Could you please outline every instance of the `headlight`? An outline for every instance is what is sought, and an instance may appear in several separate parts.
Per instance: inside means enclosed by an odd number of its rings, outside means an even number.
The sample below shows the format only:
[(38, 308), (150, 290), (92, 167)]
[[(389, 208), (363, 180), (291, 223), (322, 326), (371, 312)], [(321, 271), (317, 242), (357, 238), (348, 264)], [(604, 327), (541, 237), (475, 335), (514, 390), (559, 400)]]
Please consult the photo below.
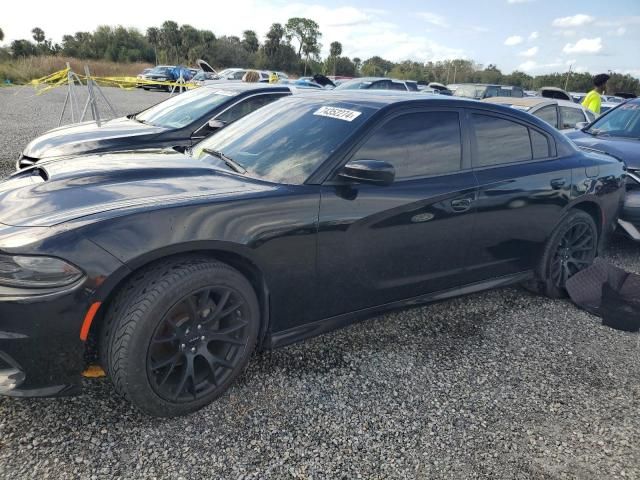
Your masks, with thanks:
[(0, 285), (16, 287), (46, 288), (63, 286), (71, 284), (81, 278), (83, 274), (78, 268), (62, 260), (53, 257), (35, 256), (18, 256), (0, 255)]

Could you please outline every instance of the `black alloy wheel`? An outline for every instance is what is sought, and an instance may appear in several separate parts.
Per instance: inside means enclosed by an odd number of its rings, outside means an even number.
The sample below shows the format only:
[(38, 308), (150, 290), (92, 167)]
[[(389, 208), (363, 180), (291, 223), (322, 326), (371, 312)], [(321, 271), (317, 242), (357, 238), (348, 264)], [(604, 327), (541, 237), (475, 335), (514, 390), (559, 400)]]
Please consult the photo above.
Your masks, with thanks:
[(552, 298), (566, 297), (565, 283), (575, 274), (591, 265), (598, 253), (600, 241), (598, 228), (593, 218), (583, 210), (572, 210), (564, 218), (556, 228), (547, 242), (541, 259), (536, 269), (536, 281), (529, 285), (529, 288)]
[(170, 309), (158, 326), (152, 338), (147, 357), (147, 372), (153, 388), (160, 397), (173, 402), (191, 401), (206, 396), (227, 380), (234, 368), (237, 357), (241, 355), (248, 342), (248, 331), (247, 308), (241, 296), (230, 288), (222, 286), (202, 289), (183, 298)]
[(240, 272), (228, 265), (210, 258), (186, 256), (157, 262), (135, 273), (121, 289), (107, 310), (100, 334), (99, 352), (101, 361), (117, 392), (145, 413), (156, 416), (171, 417), (187, 414), (202, 408), (223, 394), (246, 367), (257, 343), (260, 326), (260, 310), (257, 296), (252, 285)]
[(551, 278), (555, 286), (559, 288), (564, 288), (568, 279), (591, 264), (595, 256), (594, 253), (597, 248), (597, 232), (593, 232), (592, 225), (585, 221), (580, 221), (571, 225), (569, 229), (565, 231), (556, 250), (550, 269)]

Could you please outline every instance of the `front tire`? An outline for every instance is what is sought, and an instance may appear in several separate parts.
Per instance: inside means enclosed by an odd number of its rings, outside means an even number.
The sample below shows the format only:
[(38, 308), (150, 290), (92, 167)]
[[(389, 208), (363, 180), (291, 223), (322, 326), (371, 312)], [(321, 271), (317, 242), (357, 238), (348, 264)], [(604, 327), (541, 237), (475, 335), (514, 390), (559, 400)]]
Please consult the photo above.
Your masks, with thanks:
[(246, 366), (257, 342), (260, 320), (258, 301), (252, 286), (242, 274), (226, 264), (211, 259), (194, 257), (157, 263), (134, 276), (117, 296), (107, 313), (101, 335), (100, 353), (102, 364), (114, 384), (116, 391), (142, 411), (153, 416), (170, 417), (188, 414), (205, 406), (223, 394)]
[(547, 243), (540, 262), (536, 270), (536, 275), (540, 292), (552, 298), (562, 298), (566, 296), (565, 288), (567, 280), (580, 271), (590, 266), (597, 255), (599, 242), (599, 234), (598, 229), (592, 217), (584, 211), (574, 210), (569, 212), (559, 225), (555, 229)]

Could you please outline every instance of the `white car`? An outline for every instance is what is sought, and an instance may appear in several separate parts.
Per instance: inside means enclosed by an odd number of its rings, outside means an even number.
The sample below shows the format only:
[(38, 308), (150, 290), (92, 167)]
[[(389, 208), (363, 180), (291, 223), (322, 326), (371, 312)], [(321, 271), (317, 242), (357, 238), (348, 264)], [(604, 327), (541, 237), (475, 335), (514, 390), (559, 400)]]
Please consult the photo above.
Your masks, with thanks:
[(268, 83), (269, 79), (269, 72), (260, 70), (240, 68), (229, 68), (218, 72), (216, 80), (208, 80), (204, 82), (205, 85), (218, 83), (222, 83), (230, 81), (242, 81), (243, 77), (248, 71), (253, 70), (258, 72), (260, 76), (259, 82)]
[(504, 105), (525, 111), (545, 121), (561, 131), (567, 131), (575, 129), (577, 124), (586, 122), (590, 124), (596, 117), (594, 113), (571, 101), (548, 98), (538, 97), (508, 98), (510, 97), (493, 97), (482, 100), (484, 102)]

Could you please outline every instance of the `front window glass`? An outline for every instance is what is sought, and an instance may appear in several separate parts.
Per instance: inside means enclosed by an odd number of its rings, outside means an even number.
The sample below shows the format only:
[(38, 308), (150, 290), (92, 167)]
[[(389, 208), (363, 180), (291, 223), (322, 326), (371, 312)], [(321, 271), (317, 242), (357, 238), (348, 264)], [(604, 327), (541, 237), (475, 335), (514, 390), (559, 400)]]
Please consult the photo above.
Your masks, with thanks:
[(219, 90), (204, 87), (191, 90), (171, 98), (137, 114), (134, 119), (143, 123), (162, 127), (175, 129), (184, 127), (205, 115), (214, 108), (230, 100), (238, 94), (236, 92), (225, 90)]
[(562, 124), (561, 129), (570, 129), (575, 128), (577, 123), (586, 121), (585, 117), (581, 109), (577, 108), (566, 107), (560, 106), (560, 112), (562, 119)]
[[(640, 139), (640, 102), (625, 103), (606, 115), (597, 119), (586, 132), (593, 135), (602, 136), (622, 137)], [(605, 111), (603, 106), (602, 111)]]
[(246, 175), (278, 183), (291, 184), (301, 184), (341, 145), (370, 117), (374, 110), (337, 101), (318, 102), (300, 97), (289, 97), (259, 109), (199, 143), (193, 149), (194, 158), (221, 163), (216, 157), (206, 153), (206, 150), (222, 152), (225, 156), (232, 159), (246, 170)]
[(462, 153), (461, 142), (461, 133), (458, 112), (424, 112), (407, 114), (394, 118), (378, 128), (353, 157), (356, 160), (380, 160), (385, 161), (393, 165), (396, 171), (396, 179), (402, 179), (455, 172), (460, 170)]

